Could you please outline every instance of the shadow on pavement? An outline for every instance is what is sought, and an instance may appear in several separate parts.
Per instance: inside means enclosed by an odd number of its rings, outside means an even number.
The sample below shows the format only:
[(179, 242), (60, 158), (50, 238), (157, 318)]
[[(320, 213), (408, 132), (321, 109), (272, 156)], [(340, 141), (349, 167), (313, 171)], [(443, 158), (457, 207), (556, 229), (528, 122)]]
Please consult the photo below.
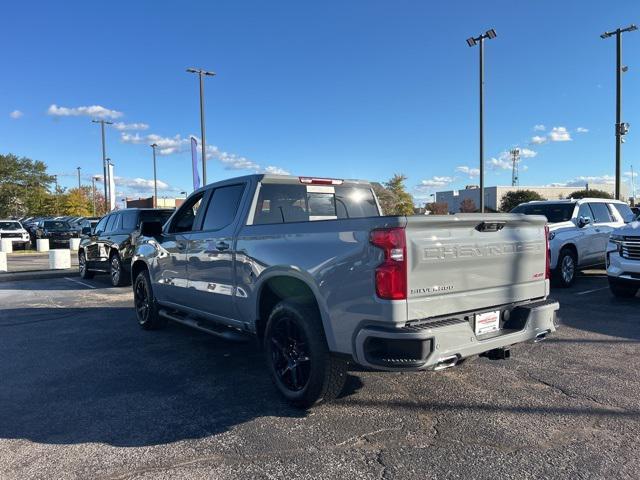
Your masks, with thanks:
[[(146, 332), (139, 328), (131, 308), (27, 308), (0, 310), (0, 380), (0, 438), (26, 439), (42, 443), (67, 444), (98, 442), (118, 446), (154, 445), (211, 436), (258, 417), (298, 417), (306, 415), (281, 401), (270, 381), (261, 353), (254, 342), (233, 344), (171, 323), (164, 331)], [(359, 379), (351, 379), (345, 394), (360, 389)]]

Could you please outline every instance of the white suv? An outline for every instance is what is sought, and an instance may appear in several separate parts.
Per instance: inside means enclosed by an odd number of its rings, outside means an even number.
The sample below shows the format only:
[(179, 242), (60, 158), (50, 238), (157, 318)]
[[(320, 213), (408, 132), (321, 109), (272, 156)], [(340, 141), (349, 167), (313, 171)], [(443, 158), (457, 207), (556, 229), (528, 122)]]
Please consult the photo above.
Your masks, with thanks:
[(614, 230), (610, 237), (606, 256), (607, 272), (610, 288), (614, 295), (620, 297), (634, 297), (640, 288), (640, 221), (636, 221), (615, 230)]
[(549, 223), (549, 243), (551, 254), (551, 266), (557, 285), (568, 288), (574, 282), (578, 268), (604, 265), (609, 236), (613, 230), (633, 221), (634, 215), (627, 203), (617, 200), (594, 198), (550, 201), (535, 201), (523, 203), (511, 212), (546, 216)]
[(0, 220), (0, 239), (7, 239), (11, 240), (14, 247), (18, 245), (25, 249), (30, 244), (30, 236), (26, 229), (24, 229), (20, 222), (13, 220)]

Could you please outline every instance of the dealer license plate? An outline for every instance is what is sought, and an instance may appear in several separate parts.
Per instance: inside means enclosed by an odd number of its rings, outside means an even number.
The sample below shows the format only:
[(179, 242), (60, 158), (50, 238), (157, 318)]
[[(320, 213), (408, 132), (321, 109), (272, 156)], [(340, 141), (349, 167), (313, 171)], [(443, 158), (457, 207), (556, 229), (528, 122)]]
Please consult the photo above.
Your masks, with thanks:
[(498, 331), (500, 327), (500, 310), (497, 311), (487, 312), (475, 315), (475, 335), (481, 335), (493, 332)]

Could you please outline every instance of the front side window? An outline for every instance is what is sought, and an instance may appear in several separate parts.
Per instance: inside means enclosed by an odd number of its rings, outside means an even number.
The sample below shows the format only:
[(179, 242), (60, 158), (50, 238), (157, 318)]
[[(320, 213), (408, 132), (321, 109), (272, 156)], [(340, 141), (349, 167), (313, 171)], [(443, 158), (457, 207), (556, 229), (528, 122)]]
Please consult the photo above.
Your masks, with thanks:
[(594, 219), (594, 217), (592, 211), (588, 203), (584, 203), (580, 205), (578, 212), (578, 220), (580, 217), (587, 218), (593, 223)]
[(286, 223), (293, 222), (325, 220), (379, 216), (379, 211), (372, 192), (369, 187), (351, 186), (299, 185), (281, 184), (262, 184), (260, 190), (254, 216), (254, 224)]
[(189, 198), (178, 211), (173, 219), (169, 231), (172, 233), (189, 232), (195, 229), (195, 219), (203, 197), (204, 192), (201, 192)]
[(594, 223), (608, 223), (614, 221), (608, 208), (605, 203), (591, 203), (590, 206), (593, 212), (594, 216)]
[(108, 233), (112, 232), (117, 229), (116, 225), (119, 217), (120, 216), (116, 214), (112, 214), (109, 219), (106, 226), (104, 233)]
[(236, 215), (244, 189), (244, 184), (221, 187), (216, 189), (212, 193), (206, 212), (203, 223), (202, 230), (219, 230), (231, 224)]
[(107, 223), (110, 217), (106, 216), (101, 219), (98, 223), (95, 228), (95, 233), (98, 234), (102, 233), (105, 229)]
[(122, 229), (128, 231), (132, 231), (136, 229), (137, 225), (137, 211), (125, 211), (121, 213), (122, 225)]

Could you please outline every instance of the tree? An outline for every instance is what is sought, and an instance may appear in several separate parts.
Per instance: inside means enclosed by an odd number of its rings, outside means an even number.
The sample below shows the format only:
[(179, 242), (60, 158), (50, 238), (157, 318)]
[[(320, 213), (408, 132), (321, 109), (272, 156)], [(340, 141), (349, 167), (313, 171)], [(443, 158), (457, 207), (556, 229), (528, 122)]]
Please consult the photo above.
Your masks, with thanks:
[(395, 215), (413, 215), (414, 211), (414, 204), (412, 196), (406, 191), (404, 183), (407, 178), (404, 174), (394, 174), (394, 176), (387, 182), (385, 184), (386, 189), (394, 196), (394, 206), (388, 214)]
[(531, 201), (544, 200), (542, 196), (536, 192), (531, 190), (514, 190), (506, 193), (502, 198), (500, 208), (501, 212), (510, 212), (514, 208), (520, 204)]
[(430, 214), (435, 215), (445, 215), (449, 214), (448, 205), (446, 202), (433, 202), (426, 205), (426, 210), (430, 212)]
[(613, 199), (613, 196), (609, 193), (605, 191), (601, 190), (593, 189), (586, 189), (582, 190), (578, 190), (570, 194), (567, 198), (579, 199), (586, 198), (598, 198)]
[(92, 209), (91, 201), (89, 197), (89, 187), (73, 188), (62, 195), (60, 199), (61, 209), (63, 215), (76, 216), (87, 216), (91, 215)]
[(472, 213), (477, 211), (477, 208), (474, 201), (470, 198), (465, 198), (460, 204), (460, 212), (463, 213)]
[(0, 217), (29, 214), (36, 215), (47, 213), (47, 200), (50, 195), (48, 190), (54, 178), (47, 173), (45, 164), (40, 161), (35, 161), (24, 157), (20, 158), (12, 154), (0, 155)]

